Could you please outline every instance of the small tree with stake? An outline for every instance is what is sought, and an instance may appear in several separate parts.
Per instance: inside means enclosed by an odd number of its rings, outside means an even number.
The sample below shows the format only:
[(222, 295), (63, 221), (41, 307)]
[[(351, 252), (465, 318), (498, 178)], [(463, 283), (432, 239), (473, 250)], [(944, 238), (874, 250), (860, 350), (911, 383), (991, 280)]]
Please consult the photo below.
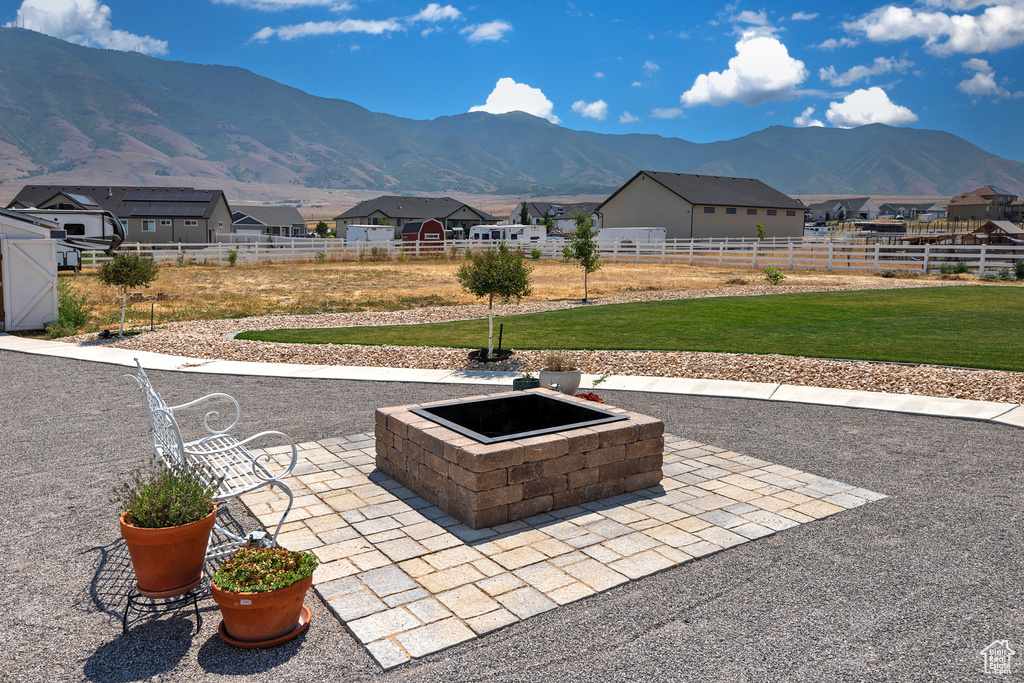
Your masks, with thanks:
[(315, 233), (319, 236), (317, 237), (326, 238), (330, 231), (328, 224), (324, 221), (320, 220), (315, 227)]
[(566, 260), (574, 261), (584, 272), (584, 293), (583, 302), (586, 303), (588, 298), (587, 281), (588, 274), (595, 272), (601, 267), (599, 246), (596, 241), (596, 234), (593, 230), (593, 219), (577, 209), (573, 215), (575, 229), (569, 238), (569, 242), (563, 249), (563, 255)]
[(456, 275), (459, 282), (466, 291), (476, 297), (488, 296), (488, 341), (487, 352), (489, 358), (493, 353), (493, 303), (496, 295), (505, 303), (514, 298), (518, 300), (531, 293), (530, 275), (532, 268), (526, 264), (522, 253), (510, 251), (506, 243), (502, 242), (496, 250), (477, 251), (467, 255), (467, 262), (460, 267)]
[(519, 223), (522, 225), (530, 225), (530, 217), (526, 201), (525, 203), (524, 201), (521, 206), (519, 218)]
[(129, 288), (143, 287), (147, 289), (159, 274), (159, 268), (153, 260), (142, 256), (136, 252), (122, 252), (115, 255), (113, 259), (103, 264), (100, 269), (99, 280), (102, 284), (118, 287), (122, 295), (119, 337), (123, 337), (123, 333), (128, 293)]

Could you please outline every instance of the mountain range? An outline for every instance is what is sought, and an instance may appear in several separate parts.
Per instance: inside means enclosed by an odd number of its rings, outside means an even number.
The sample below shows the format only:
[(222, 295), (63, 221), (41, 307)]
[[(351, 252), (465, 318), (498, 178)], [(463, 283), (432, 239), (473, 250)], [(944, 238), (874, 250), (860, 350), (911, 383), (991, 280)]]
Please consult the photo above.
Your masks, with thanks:
[(86, 48), (23, 29), (0, 27), (0, 179), (9, 188), (31, 183), (216, 186), (224, 182), (380, 191), (386, 193), (561, 195), (609, 193), (641, 169), (757, 178), (788, 194), (951, 196), (989, 183), (1024, 195), (1024, 164), (991, 154), (954, 135), (940, 131), (869, 125), (851, 129), (771, 127), (733, 140), (699, 144), (680, 139), (642, 134), (613, 135), (571, 130), (521, 112), (498, 115), (477, 112), (417, 121), (370, 111), (349, 101), (317, 97), (239, 68), (168, 61), (134, 53)]

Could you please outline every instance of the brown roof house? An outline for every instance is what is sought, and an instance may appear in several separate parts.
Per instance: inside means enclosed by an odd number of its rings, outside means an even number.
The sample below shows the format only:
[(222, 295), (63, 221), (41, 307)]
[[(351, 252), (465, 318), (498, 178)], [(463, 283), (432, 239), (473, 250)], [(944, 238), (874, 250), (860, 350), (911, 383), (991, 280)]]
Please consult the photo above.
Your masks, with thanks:
[(496, 219), (489, 214), (450, 197), (434, 198), (428, 197), (383, 196), (365, 201), (334, 218), (338, 234), (344, 234), (349, 225), (390, 225), (401, 229), (408, 220), (423, 220), (432, 218), (438, 220), (446, 230), (462, 230), (468, 232), (468, 228), (476, 225), (494, 223)]
[(231, 233), (232, 213), (222, 190), (197, 190), (192, 188), (158, 187), (25, 185), (6, 208), (47, 208), (84, 209), (100, 207), (111, 212), (120, 219), (125, 229), (127, 242), (164, 243), (214, 243), (217, 235)]
[(640, 171), (603, 203), (597, 210), (602, 228), (625, 227), (665, 227), (667, 239), (680, 239), (756, 237), (758, 223), (763, 223), (767, 237), (802, 237), (805, 207), (803, 203), (786, 195), (755, 179), (645, 171)]
[(1018, 199), (1017, 195), (993, 186), (989, 185), (964, 193), (951, 199), (948, 206), (947, 213), (948, 220), (990, 220), (995, 221), (1008, 220), (1013, 212), (1012, 205)]

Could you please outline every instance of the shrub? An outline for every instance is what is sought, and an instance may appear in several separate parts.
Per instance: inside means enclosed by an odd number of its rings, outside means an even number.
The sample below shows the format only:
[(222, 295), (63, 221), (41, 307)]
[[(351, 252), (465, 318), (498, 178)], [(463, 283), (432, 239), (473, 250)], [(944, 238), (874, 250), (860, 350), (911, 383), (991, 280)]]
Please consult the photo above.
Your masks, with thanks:
[(231, 267), (235, 266), (238, 259), (238, 250), (233, 248), (227, 250), (227, 258), (228, 262)]
[(786, 277), (784, 272), (781, 270), (773, 267), (769, 267), (764, 270), (763, 279), (773, 286), (778, 285)]
[(965, 274), (970, 273), (970, 268), (964, 261), (958, 261), (954, 263), (943, 263), (940, 268), (940, 274)]
[(144, 478), (138, 469), (131, 480), (115, 491), (115, 500), (124, 512), (130, 512), (129, 520), (132, 525), (143, 528), (165, 528), (191, 523), (207, 517), (213, 509), (212, 498), (220, 482), (208, 482), (200, 478), (198, 474), (190, 470), (175, 472), (164, 469)]
[(1024, 260), (1017, 260), (1014, 265), (1014, 275), (1017, 280), (1024, 280)]
[(315, 253), (314, 260), (317, 264), (322, 264), (326, 262), (327, 258), (326, 254), (319, 251)]
[(545, 354), (542, 359), (542, 370), (549, 372), (567, 372), (576, 370), (577, 368), (570, 355), (563, 351), (550, 351)]
[(539, 260), (542, 256), (542, 252), (537, 248), (533, 248), (530, 255), (532, 260)]
[(57, 287), (58, 293), (58, 317), (55, 324), (46, 328), (51, 338), (57, 338), (72, 335), (89, 320), (90, 312), (90, 307), (88, 303), (88, 297), (83, 294), (78, 294), (67, 279), (58, 279)]
[(283, 548), (242, 548), (223, 564), (212, 578), (212, 582), (220, 589), (232, 592), (242, 593), (267, 592), (292, 585), (311, 575), (319, 563), (313, 553), (289, 551)]

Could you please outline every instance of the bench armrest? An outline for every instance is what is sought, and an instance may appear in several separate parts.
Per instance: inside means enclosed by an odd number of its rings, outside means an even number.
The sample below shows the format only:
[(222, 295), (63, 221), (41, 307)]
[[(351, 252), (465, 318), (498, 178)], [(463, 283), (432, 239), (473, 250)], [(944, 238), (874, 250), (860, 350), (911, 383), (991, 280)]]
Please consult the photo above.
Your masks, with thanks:
[(240, 418), (240, 407), (237, 401), (232, 396), (222, 393), (214, 393), (180, 405), (169, 407), (168, 410), (173, 413), (180, 409), (192, 407), (209, 400), (221, 398), (226, 399), (233, 404), (235, 411), (235, 416), (232, 422), (228, 425), (222, 428), (216, 429), (210, 426), (210, 421), (220, 419), (220, 412), (216, 410), (209, 411), (203, 418), (203, 423), (208, 432), (212, 434), (221, 434), (229, 431), (235, 426)]
[[(272, 454), (266, 453), (254, 457), (252, 467), (253, 475), (262, 481), (271, 481), (284, 478), (289, 475), (297, 464), (297, 447), (293, 440), (287, 435), (278, 431), (265, 431), (253, 435), (243, 440), (236, 440), (232, 443), (224, 446), (198, 451), (190, 451), (197, 455), (207, 456), (231, 451), (240, 447), (244, 448), (246, 444), (258, 439), (270, 436), (282, 436), (291, 448), (291, 459), (282, 473), (269, 479), (263, 475), (257, 465), (260, 460), (265, 460), (268, 464), (272, 462)], [(217, 433), (196, 442), (196, 445), (218, 438), (222, 438), (227, 435)]]

